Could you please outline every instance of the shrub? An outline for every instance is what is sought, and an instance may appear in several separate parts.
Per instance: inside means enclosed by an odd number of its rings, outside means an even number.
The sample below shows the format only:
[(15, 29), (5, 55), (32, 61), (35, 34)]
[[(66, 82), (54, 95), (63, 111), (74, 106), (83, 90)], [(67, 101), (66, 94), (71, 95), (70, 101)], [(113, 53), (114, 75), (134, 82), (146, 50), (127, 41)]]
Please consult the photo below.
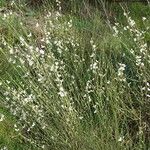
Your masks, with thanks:
[[(47, 11), (46, 15), (42, 17), (42, 23), (37, 21), (34, 22), (35, 29), (30, 30), (26, 23), (21, 18), (17, 24), (13, 16), (19, 17), (12, 13), (3, 14), (1, 23), (5, 23), (6, 29), (10, 34), (2, 35), (1, 39), (3, 48), (0, 48), (0, 52), (11, 69), (6, 71), (6, 76), (0, 78), (0, 97), (2, 106), (6, 108), (16, 120), (12, 129), (19, 138), (20, 136), (24, 143), (31, 145), (31, 149), (43, 149), (47, 150), (51, 149), (56, 150), (67, 149), (97, 149), (147, 149), (149, 145), (149, 94), (150, 85), (149, 80), (149, 45), (145, 39), (145, 35), (149, 30), (146, 24), (148, 20), (143, 17), (143, 23), (145, 27), (142, 31), (128, 13), (124, 12), (126, 19), (127, 26), (117, 23), (110, 29), (101, 19), (101, 15), (95, 12), (91, 16), (91, 20), (82, 20), (78, 17), (68, 15), (64, 15), (59, 11)], [(41, 27), (42, 36), (38, 37), (34, 30)], [(5, 120), (5, 115), (1, 113), (0, 118), (1, 123)]]

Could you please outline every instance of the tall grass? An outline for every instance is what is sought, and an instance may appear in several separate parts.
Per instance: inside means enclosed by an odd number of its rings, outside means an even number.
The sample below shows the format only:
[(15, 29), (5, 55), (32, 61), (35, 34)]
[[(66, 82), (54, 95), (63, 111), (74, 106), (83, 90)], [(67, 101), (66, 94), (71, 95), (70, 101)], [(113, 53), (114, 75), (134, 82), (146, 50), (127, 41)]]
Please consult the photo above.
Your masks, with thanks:
[[(94, 13), (90, 12), (90, 16), (78, 16), (73, 14), (62, 14), (60, 2), (56, 2), (59, 10), (45, 9), (40, 16), (26, 17), (24, 15), (27, 8), (25, 6), (19, 7), (15, 2), (11, 6), (17, 11), (8, 11), (1, 15), (0, 21), (1, 35), (1, 45), (0, 52), (1, 56), (0, 95), (0, 102), (2, 109), (0, 116), (0, 124), (4, 125), (7, 120), (15, 119), (10, 123), (12, 135), (17, 142), (10, 144), (10, 140), (14, 139), (6, 135), (0, 144), (1, 149), (15, 149), (15, 143), (22, 145), (18, 149), (71, 150), (98, 150), (131, 149), (139, 150), (140, 149), (147, 150), (150, 145), (149, 141), (150, 135), (149, 97), (150, 85), (149, 81), (150, 57), (148, 38), (149, 24), (148, 18), (141, 18), (142, 28), (131, 18), (129, 13), (123, 8), (125, 24), (115, 23), (110, 27), (102, 18), (100, 11), (94, 8)], [(0, 133), (4, 134), (5, 128), (1, 128)]]

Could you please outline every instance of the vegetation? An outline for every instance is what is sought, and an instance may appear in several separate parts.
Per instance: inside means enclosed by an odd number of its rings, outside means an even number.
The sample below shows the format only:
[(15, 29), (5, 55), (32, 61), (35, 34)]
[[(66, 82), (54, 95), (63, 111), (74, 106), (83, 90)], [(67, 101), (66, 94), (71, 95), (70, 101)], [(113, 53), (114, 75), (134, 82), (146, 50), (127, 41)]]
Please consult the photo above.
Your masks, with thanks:
[(80, 1), (70, 1), (69, 5), (63, 4), (58, 0), (49, 2), (45, 1), (39, 7), (32, 2), (32, 7), (30, 1), (11, 1), (1, 0), (0, 5), (0, 108), (0, 150), (8, 150), (85, 150), (149, 150), (150, 144), (150, 49), (149, 51), (150, 41), (149, 29), (150, 22), (149, 18), (150, 14), (149, 6), (141, 3), (133, 3), (129, 5), (123, 3), (107, 5), (104, 1), (98, 1), (100, 5), (92, 5), (83, 1), (83, 3), (77, 3)]

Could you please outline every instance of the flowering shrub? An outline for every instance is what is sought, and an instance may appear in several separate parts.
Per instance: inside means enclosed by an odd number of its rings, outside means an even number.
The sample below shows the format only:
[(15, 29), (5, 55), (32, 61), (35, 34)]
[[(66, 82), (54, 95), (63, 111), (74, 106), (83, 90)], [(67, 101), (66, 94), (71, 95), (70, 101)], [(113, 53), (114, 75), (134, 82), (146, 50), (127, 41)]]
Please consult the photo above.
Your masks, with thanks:
[[(12, 129), (25, 143), (32, 145), (32, 149), (43, 149), (47, 150), (52, 149), (107, 149), (135, 149), (139, 148), (143, 149), (148, 147), (149, 127), (149, 117), (148, 108), (150, 95), (149, 74), (149, 49), (144, 36), (149, 29), (147, 26), (143, 32), (139, 29), (135, 21), (131, 19), (128, 13), (124, 13), (127, 20), (127, 26), (124, 27), (120, 24), (116, 23), (112, 32), (105, 25), (97, 24), (102, 26), (102, 35), (89, 34), (89, 32), (80, 31), (76, 26), (75, 18), (71, 16), (67, 17), (61, 13), (61, 6), (59, 1), (55, 1), (58, 5), (58, 11), (47, 11), (41, 20), (34, 22), (34, 31), (41, 30), (43, 36), (37, 37), (35, 33), (28, 27), (23, 19), (16, 23), (16, 18), (20, 16), (11, 11), (3, 14), (1, 20), (8, 28), (7, 30), (11, 33), (9, 38), (5, 35), (1, 36), (2, 45), (0, 51), (11, 69), (6, 71), (6, 76), (0, 78), (0, 102), (4, 108), (6, 108), (16, 119)], [(0, 113), (0, 123), (4, 121), (7, 117), (2, 113)], [(97, 25), (93, 16), (93, 24)], [(0, 148), (7, 149), (7, 145)], [(146, 22), (145, 17), (142, 22)]]

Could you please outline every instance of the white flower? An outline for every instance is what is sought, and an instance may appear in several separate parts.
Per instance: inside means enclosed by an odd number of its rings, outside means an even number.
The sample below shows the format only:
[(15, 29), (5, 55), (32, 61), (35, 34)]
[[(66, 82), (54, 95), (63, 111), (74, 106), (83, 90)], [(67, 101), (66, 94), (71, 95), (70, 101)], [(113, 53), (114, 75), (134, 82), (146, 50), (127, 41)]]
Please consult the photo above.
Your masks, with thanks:
[(29, 66), (32, 66), (34, 63), (31, 59), (28, 59)]
[(0, 121), (1, 123), (4, 119), (4, 115), (2, 114), (0, 114)]
[(93, 49), (97, 48), (96, 47), (96, 45), (92, 45)]
[(150, 95), (149, 94), (145, 95), (149, 98), (150, 98)]
[(129, 21), (130, 26), (133, 27), (135, 25), (135, 21), (131, 19)]
[(95, 110), (94, 113), (95, 115), (97, 112), (97, 110)]
[(4, 13), (4, 19), (7, 17), (6, 13), (5, 15)]
[(115, 33), (114, 32), (113, 36), (117, 36), (119, 32), (117, 28), (115, 27), (117, 26), (114, 26), (112, 27)]
[(0, 149), (1, 150), (8, 150), (8, 149), (5, 145), (4, 147)]
[(43, 144), (41, 148), (44, 149), (45, 148), (45, 144), (44, 146)]
[(39, 26), (39, 23), (36, 23), (36, 28), (40, 27)]
[(51, 136), (51, 139), (54, 140), (55, 139), (54, 136)]
[(110, 81), (107, 81), (107, 84), (110, 84)]
[(95, 62), (89, 66), (91, 67), (91, 68), (95, 70), (96, 69), (98, 69), (97, 62)]
[(10, 10), (9, 15), (12, 15), (12, 11), (11, 12)]
[(33, 36), (32, 35), (32, 33), (30, 33), (26, 36), (29, 37)]
[(20, 41), (23, 42), (25, 41), (23, 37), (19, 37)]
[(119, 136), (118, 142), (119, 142), (123, 141), (124, 137), (124, 136), (120, 137)]
[(142, 20), (145, 21), (146, 19), (146, 17), (142, 17)]
[(150, 85), (147, 81), (146, 85), (149, 86), (150, 86)]
[(120, 68), (117, 70), (121, 71), (124, 71), (126, 66), (125, 64), (119, 63)]
[(121, 63), (119, 63), (118, 75), (120, 79), (118, 80), (122, 81), (126, 81), (126, 79), (124, 77), (124, 72), (126, 65)]
[(127, 17), (127, 13), (125, 12), (122, 14)]
[(42, 126), (42, 129), (45, 129), (46, 127), (46, 125)]
[(44, 50), (40, 49), (39, 51), (41, 55), (44, 55), (45, 51), (44, 53)]
[(66, 92), (65, 91), (61, 91), (58, 93), (61, 97), (65, 97), (66, 96)]
[(83, 116), (79, 116), (79, 119), (82, 120), (83, 118)]
[(11, 6), (15, 4), (14, 0), (11, 2)]
[(9, 54), (13, 54), (14, 52), (12, 48), (11, 48), (9, 52), (11, 53)]
[(124, 26), (124, 30), (127, 30), (126, 26), (125, 28)]

